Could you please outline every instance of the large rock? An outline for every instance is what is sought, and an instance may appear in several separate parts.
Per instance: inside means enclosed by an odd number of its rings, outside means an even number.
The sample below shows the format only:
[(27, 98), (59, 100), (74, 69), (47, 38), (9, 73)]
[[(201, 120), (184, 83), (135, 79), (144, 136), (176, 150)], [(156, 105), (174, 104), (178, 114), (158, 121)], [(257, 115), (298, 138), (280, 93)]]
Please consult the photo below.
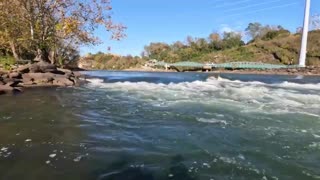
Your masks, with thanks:
[(72, 71), (67, 69), (57, 68), (57, 70), (66, 74), (73, 74), (73, 72)]
[(14, 88), (9, 86), (4, 85), (0, 85), (0, 94), (3, 94), (10, 93), (14, 91)]
[(49, 73), (28, 73), (22, 75), (23, 79), (23, 84), (28, 86), (33, 85), (38, 85), (51, 86), (49, 85), (58, 86), (73, 86), (75, 82), (70, 79), (73, 77), (69, 77), (72, 75), (65, 75)]
[(22, 77), (21, 73), (17, 72), (13, 72), (9, 74), (9, 78), (13, 79), (13, 78), (17, 79), (21, 79)]
[(33, 84), (44, 85), (50, 83), (54, 80), (55, 74), (49, 73), (26, 73), (28, 74), (24, 74), (23, 73), (22, 78), (24, 85), (27, 84)]
[(30, 70), (30, 66), (32, 65), (28, 64), (30, 65), (25, 65), (19, 66), (16, 70), (17, 72), (22, 73), (28, 73)]
[(55, 72), (57, 71), (57, 67), (55, 65), (48, 63), (44, 62), (40, 62), (38, 63), (32, 64), (29, 69), (30, 69), (30, 72), (33, 73), (42, 73), (51, 72)]
[(10, 86), (4, 85), (0, 85), (0, 95), (3, 94), (11, 93), (15, 93), (22, 92), (22, 89), (20, 88), (15, 88)]
[(56, 86), (73, 86), (74, 84), (74, 82), (69, 79), (65, 77), (56, 77), (53, 82), (53, 85)]
[(19, 85), (22, 81), (17, 79), (11, 79), (13, 80), (9, 81), (5, 84), (6, 86), (15, 87)]
[(73, 75), (77, 78), (84, 77), (84, 75), (79, 72), (73, 72)]

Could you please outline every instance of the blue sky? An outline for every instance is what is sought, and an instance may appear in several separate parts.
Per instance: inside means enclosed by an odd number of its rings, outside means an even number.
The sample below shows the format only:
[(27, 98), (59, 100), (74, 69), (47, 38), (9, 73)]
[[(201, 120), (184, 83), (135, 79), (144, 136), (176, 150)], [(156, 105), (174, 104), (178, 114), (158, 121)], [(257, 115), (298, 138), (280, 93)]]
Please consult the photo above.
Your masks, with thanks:
[[(107, 47), (111, 46), (111, 52), (116, 54), (127, 55), (127, 54), (138, 55), (143, 51), (144, 46), (152, 42), (163, 42), (170, 43), (178, 40), (184, 41), (187, 36), (200, 37), (207, 37), (210, 33), (234, 30), (239, 31), (243, 31), (250, 22), (260, 22), (263, 24), (280, 25), (294, 32), (296, 28), (302, 26), (305, 0), (211, 0), (183, 1), (181, 0), (112, 0), (113, 10), (113, 16), (115, 20), (124, 24), (129, 28), (126, 30), (127, 37), (120, 41), (116, 41), (110, 40), (109, 34), (101, 29), (97, 30), (96, 35), (100, 37), (103, 42), (101, 45), (84, 47), (81, 48), (81, 54), (85, 54), (89, 52), (94, 53), (98, 51), (107, 52)], [(320, 13), (320, 0), (311, 0), (311, 14)]]

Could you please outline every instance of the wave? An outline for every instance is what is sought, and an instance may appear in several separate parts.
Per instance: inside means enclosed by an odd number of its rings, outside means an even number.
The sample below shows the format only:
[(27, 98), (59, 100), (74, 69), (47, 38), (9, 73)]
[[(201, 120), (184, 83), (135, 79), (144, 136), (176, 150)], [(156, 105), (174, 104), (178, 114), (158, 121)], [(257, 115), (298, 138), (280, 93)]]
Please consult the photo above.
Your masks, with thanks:
[(228, 125), (227, 121), (225, 120), (221, 120), (210, 118), (212, 119), (198, 118), (197, 117), (197, 121), (200, 122), (206, 123), (217, 124), (224, 125)]
[(155, 105), (164, 104), (167, 106), (173, 106), (182, 103), (196, 103), (210, 106), (220, 104), (220, 106), (233, 107), (239, 111), (271, 113), (279, 114), (281, 112), (302, 114), (314, 117), (319, 117), (320, 113), (318, 109), (320, 109), (320, 84), (301, 84), (290, 82), (285, 82), (274, 84), (269, 84), (257, 81), (246, 82), (237, 80), (231, 80), (219, 77), (217, 78), (211, 77), (204, 81), (200, 81), (173, 83), (165, 84), (161, 83), (139, 82), (118, 82), (110, 83), (106, 82), (102, 79), (88, 79), (90, 88), (100, 88), (104, 90), (120, 93), (129, 98), (133, 98), (140, 101), (145, 101)]

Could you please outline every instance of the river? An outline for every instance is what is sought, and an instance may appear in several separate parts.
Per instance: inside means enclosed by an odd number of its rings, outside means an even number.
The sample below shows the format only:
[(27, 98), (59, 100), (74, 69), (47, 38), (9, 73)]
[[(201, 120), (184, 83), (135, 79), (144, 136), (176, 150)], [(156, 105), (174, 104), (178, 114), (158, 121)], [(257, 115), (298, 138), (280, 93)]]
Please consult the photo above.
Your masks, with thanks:
[(155, 73), (133, 72), (90, 71), (85, 73), (89, 82), (79, 87), (63, 88), (44, 88), (30, 89), (21, 94), (0, 96), (0, 180), (36, 180), (40, 179), (57, 180), (208, 180), (257, 180), (295, 180), (320, 179), (320, 77), (224, 74), (218, 75), (202, 73)]

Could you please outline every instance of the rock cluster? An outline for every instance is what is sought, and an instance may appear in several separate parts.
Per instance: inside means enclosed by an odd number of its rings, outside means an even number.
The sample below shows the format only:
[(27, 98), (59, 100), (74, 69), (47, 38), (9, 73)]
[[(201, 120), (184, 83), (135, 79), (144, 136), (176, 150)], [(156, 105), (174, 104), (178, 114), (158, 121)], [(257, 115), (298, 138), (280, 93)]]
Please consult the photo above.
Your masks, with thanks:
[(56, 66), (45, 62), (40, 62), (38, 63), (19, 66), (13, 70), (8, 72), (2, 71), (0, 69), (0, 94), (13, 93), (17, 92), (21, 92), (23, 87), (28, 87), (51, 86), (73, 86), (77, 84), (77, 80), (80, 75), (79, 73), (70, 70), (57, 68)]

